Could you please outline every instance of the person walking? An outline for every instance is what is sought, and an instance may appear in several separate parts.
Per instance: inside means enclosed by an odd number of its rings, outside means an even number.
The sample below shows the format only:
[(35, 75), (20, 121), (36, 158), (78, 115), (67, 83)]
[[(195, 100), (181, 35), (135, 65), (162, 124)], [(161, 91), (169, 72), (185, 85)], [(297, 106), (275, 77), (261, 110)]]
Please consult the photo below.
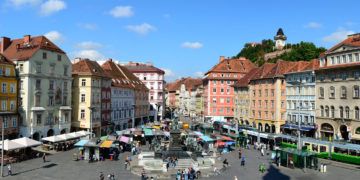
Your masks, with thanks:
[(245, 166), (245, 157), (243, 155), (241, 162), (241, 166)]
[(142, 176), (142, 180), (143, 180), (147, 179), (145, 177), (146, 174), (145, 169), (142, 169), (142, 174), (141, 172)]
[(242, 152), (240, 148), (239, 149), (239, 158), (240, 160), (242, 156)]
[(181, 180), (180, 177), (181, 179), (181, 175), (180, 170), (178, 170), (176, 175), (176, 179), (179, 180)]
[(99, 175), (100, 179), (100, 180), (104, 180), (104, 176), (103, 172), (100, 172), (100, 177)]
[(8, 166), (8, 175), (11, 175), (12, 177), (12, 165), (10, 163)]
[(189, 176), (189, 170), (190, 169), (186, 168), (184, 174), (185, 172), (185, 180), (188, 180)]
[(234, 176), (234, 180), (238, 180), (237, 176)]
[(44, 163), (46, 162), (46, 153), (43, 153), (43, 154), (42, 158)]

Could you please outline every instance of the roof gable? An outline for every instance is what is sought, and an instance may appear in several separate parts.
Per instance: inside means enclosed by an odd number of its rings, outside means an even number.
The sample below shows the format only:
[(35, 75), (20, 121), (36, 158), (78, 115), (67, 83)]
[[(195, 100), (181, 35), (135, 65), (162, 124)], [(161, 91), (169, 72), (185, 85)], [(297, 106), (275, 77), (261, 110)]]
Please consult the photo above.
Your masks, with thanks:
[(252, 69), (256, 67), (251, 61), (245, 58), (240, 58), (238, 59), (224, 59), (214, 66), (207, 72), (204, 74), (206, 75), (212, 72), (235, 72), (246, 73)]

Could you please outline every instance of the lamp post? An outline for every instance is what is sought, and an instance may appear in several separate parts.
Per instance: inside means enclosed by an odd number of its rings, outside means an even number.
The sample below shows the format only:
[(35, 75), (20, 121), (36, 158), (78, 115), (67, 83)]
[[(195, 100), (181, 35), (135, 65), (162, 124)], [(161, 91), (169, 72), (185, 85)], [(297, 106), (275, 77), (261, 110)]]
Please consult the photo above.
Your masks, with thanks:
[(134, 103), (132, 106), (132, 116), (133, 114), (132, 119), (132, 128), (135, 128), (135, 112), (136, 106)]

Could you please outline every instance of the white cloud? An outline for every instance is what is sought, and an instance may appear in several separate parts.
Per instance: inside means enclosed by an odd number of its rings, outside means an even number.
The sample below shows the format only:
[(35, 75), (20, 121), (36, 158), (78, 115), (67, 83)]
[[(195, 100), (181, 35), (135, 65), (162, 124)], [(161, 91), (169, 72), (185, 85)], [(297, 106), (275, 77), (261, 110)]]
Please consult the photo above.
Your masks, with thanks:
[(168, 83), (169, 82), (173, 81), (177, 79), (177, 77), (176, 72), (175, 74), (172, 70), (168, 69), (163, 69), (165, 68), (161, 69), (165, 72), (165, 79)]
[(90, 41), (85, 41), (87, 42), (82, 42), (77, 44), (74, 46), (75, 48), (84, 49), (98, 49), (103, 47), (103, 45), (99, 43)]
[(183, 42), (185, 43), (181, 44), (181, 47), (186, 48), (197, 49), (203, 47), (203, 44), (202, 44), (198, 42)]
[(58, 43), (62, 43), (65, 39), (65, 37), (57, 31), (51, 31), (45, 34), (45, 36), (50, 40), (56, 44)]
[(88, 58), (92, 60), (105, 60), (105, 56), (96, 50), (83, 50), (79, 51), (70, 53), (70, 57), (75, 58), (79, 57), (80, 58)]
[(328, 36), (322, 38), (323, 41), (330, 43), (337, 43), (346, 39), (348, 34), (354, 34), (355, 32), (351, 30), (347, 30), (341, 27), (339, 27), (337, 31), (333, 33)]
[(200, 72), (195, 72), (193, 75), (197, 78), (202, 78), (203, 77), (203, 73), (199, 71)]
[(8, 4), (17, 8), (25, 6), (36, 6), (40, 4), (41, 4), (42, 0), (8, 0)]
[(115, 8), (109, 11), (109, 12), (112, 16), (116, 18), (123, 17), (130, 17), (134, 15), (133, 10), (132, 12), (132, 7), (130, 6), (116, 6)]
[(358, 23), (352, 22), (346, 22), (345, 24), (348, 26), (353, 26), (357, 24)]
[(48, 16), (52, 14), (60, 11), (66, 8), (66, 3), (64, 1), (58, 0), (49, 0), (42, 4), (41, 5), (40, 10), (40, 14), (46, 16)]
[(90, 30), (94, 30), (98, 29), (98, 25), (96, 24), (80, 24), (82, 23), (78, 24), (78, 28), (79, 27)]
[(146, 35), (147, 33), (151, 31), (155, 31), (156, 29), (155, 27), (149, 24), (145, 23), (144, 23), (140, 25), (129, 25), (125, 27), (130, 30), (138, 33), (142, 35)]
[(311, 22), (305, 25), (302, 26), (305, 28), (315, 28), (315, 29), (323, 27), (323, 25), (315, 22)]

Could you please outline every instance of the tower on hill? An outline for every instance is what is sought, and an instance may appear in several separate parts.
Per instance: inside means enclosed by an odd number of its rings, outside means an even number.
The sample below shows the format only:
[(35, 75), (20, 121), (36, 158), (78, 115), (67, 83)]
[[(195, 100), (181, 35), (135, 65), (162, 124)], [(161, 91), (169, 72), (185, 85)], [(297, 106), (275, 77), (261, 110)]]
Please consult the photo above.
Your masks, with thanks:
[(283, 49), (285, 45), (285, 40), (286, 42), (287, 38), (284, 34), (282, 28), (278, 28), (280, 29), (278, 30), (276, 36), (274, 36), (274, 40), (276, 41), (275, 48), (280, 49), (278, 50), (282, 50)]

